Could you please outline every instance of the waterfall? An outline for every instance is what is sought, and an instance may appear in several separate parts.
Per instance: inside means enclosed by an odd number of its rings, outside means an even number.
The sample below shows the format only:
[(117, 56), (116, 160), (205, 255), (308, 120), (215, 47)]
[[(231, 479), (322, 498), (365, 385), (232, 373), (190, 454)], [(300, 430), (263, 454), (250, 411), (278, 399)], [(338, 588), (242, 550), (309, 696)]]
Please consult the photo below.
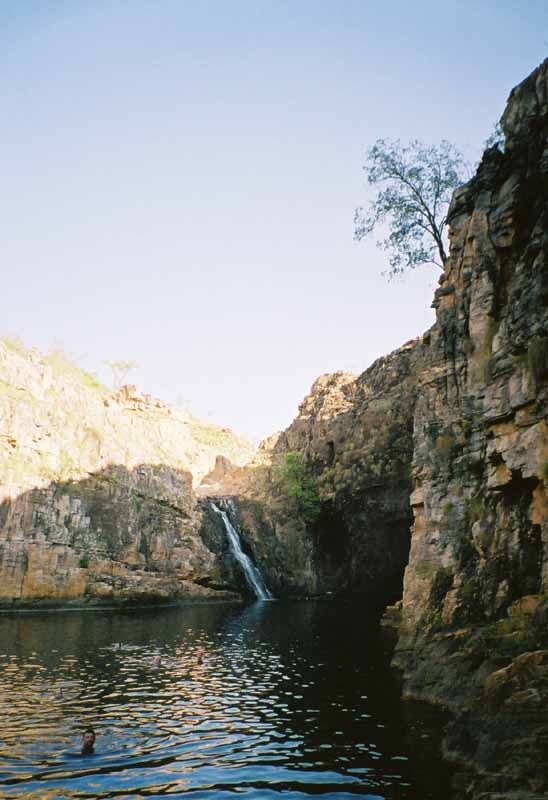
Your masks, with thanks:
[(232, 525), (226, 512), (217, 507), (215, 503), (211, 503), (212, 509), (222, 517), (229, 541), (231, 551), (243, 569), (247, 582), (254, 593), (259, 600), (270, 600), (274, 598), (266, 586), (262, 577), (259, 571), (248, 556), (244, 553), (242, 549), (238, 532)]

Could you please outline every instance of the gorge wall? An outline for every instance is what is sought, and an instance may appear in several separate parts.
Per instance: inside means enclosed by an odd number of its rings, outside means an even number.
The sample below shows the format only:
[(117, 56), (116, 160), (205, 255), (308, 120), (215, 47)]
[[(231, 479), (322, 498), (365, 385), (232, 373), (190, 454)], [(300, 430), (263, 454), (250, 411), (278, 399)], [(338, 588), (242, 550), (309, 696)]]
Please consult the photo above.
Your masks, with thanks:
[(127, 385), (116, 393), (109, 392), (91, 376), (75, 367), (61, 354), (43, 356), (6, 339), (0, 345), (0, 605), (63, 603), (162, 602), (182, 600), (239, 598), (240, 579), (226, 555), (226, 543), (222, 525), (197, 502), (192, 486), (212, 467), (219, 452), (239, 464), (251, 458), (253, 447), (226, 429), (204, 423), (185, 413), (179, 412)]
[[(401, 580), (408, 557), (412, 515), (410, 507), (413, 410), (416, 397), (417, 375), (424, 345), (418, 339), (376, 362), (359, 377), (343, 372), (319, 377), (300, 407), (298, 416), (285, 431), (264, 442), (252, 463), (237, 469), (220, 458), (215, 470), (205, 478), (198, 490), (211, 496), (228, 495), (236, 499), (237, 519), (244, 540), (248, 542), (269, 585), (277, 596), (354, 593), (367, 595), (369, 604), (380, 607), (401, 596)], [(297, 477), (293, 483), (288, 478), (288, 458), (298, 454), (304, 467), (303, 487)], [(306, 480), (316, 502), (312, 509), (306, 507)]]
[(512, 92), (501, 122), (505, 137), (504, 153), (495, 148), (487, 151), (475, 177), (455, 194), (450, 212), (451, 254), (435, 298), (437, 322), (429, 335), (415, 409), (412, 506), (414, 513), (410, 559), (405, 574), (400, 637), (395, 661), (404, 669), (407, 694), (449, 704), (462, 713), (446, 745), (448, 752), (462, 764), (473, 763), (476, 767), (464, 781), (470, 797), (500, 797), (496, 792), (520, 792), (519, 797), (542, 797), (548, 792), (548, 364), (548, 60)]
[[(548, 60), (512, 92), (502, 119), (505, 145), (487, 150), (474, 178), (455, 193), (449, 215), (450, 255), (435, 295), (436, 323), (422, 338), (381, 359), (359, 377), (340, 373), (319, 377), (288, 430), (264, 444), (254, 463), (240, 470), (222, 461), (204, 481), (203, 491), (235, 494), (244, 536), (253, 547), (268, 579), (277, 593), (363, 592), (380, 605), (398, 596), (403, 599), (386, 617), (399, 628), (394, 664), (402, 670), (405, 695), (447, 705), (457, 715), (444, 743), (447, 756), (459, 764), (456, 780), (457, 796), (485, 800), (536, 800), (548, 794)], [(299, 486), (287, 482), (288, 457), (298, 456), (306, 473)], [(312, 486), (316, 493), (317, 513), (311, 514), (302, 501)]]
[(319, 377), (300, 407), (296, 420), (283, 432), (264, 442), (257, 453), (228, 431), (204, 424), (130, 388), (112, 395), (59, 357), (48, 359), (11, 343), (0, 343), (0, 602), (131, 602), (235, 598), (243, 585), (229, 560), (220, 520), (198, 498), (232, 498), (245, 545), (252, 550), (271, 590), (279, 597), (352, 592), (365, 609), (401, 600), (389, 615), (399, 628), (395, 663), (402, 671), (405, 694), (449, 706), (457, 715), (444, 744), (448, 756), (459, 763), (457, 796), (485, 800), (537, 800), (548, 793), (548, 275), (548, 60), (512, 92), (502, 120), (505, 147), (488, 149), (473, 179), (455, 193), (450, 213), (450, 255), (434, 299), (437, 323), (421, 337), (376, 362), (359, 377), (342, 372)]

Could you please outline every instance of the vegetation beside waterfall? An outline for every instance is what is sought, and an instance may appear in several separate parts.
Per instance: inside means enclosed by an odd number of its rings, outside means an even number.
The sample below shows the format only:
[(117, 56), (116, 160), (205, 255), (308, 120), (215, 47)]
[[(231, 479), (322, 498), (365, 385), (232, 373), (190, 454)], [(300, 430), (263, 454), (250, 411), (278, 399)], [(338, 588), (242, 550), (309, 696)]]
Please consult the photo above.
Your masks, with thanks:
[(307, 470), (302, 453), (293, 451), (284, 454), (282, 465), (278, 468), (277, 477), (282, 491), (288, 499), (296, 512), (308, 524), (312, 525), (317, 520), (321, 510), (321, 503), (316, 480)]

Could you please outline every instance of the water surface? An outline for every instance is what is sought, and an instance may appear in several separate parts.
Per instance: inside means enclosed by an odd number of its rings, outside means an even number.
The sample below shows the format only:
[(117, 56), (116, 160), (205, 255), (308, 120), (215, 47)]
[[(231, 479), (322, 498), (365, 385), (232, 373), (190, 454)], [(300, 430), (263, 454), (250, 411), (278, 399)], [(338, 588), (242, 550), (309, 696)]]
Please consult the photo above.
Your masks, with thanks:
[[(445, 772), (438, 757), (440, 716), (430, 708), (399, 701), (399, 688), (388, 667), (390, 646), (359, 604), (321, 601), (296, 603), (265, 602), (247, 606), (200, 606), (152, 611), (116, 612), (68, 612), (0, 616), (0, 796), (34, 798), (143, 798), (187, 796), (192, 799), (277, 798), (300, 800), (313, 796), (342, 799), (358, 797), (393, 800), (446, 800), (449, 796)], [(95, 755), (79, 756), (81, 731), (90, 724), (98, 732)]]

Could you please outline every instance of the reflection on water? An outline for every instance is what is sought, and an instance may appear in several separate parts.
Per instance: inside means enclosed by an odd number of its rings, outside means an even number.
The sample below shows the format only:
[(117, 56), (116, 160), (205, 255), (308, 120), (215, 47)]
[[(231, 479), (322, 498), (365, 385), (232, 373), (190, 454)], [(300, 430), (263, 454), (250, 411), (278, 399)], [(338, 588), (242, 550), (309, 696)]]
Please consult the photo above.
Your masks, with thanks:
[[(147, 612), (75, 612), (0, 617), (0, 717), (0, 784), (2, 797), (51, 798), (173, 797), (188, 793), (194, 798), (232, 799), (235, 791), (249, 798), (304, 798), (313, 795), (336, 798), (442, 799), (449, 796), (436, 752), (437, 726), (431, 710), (399, 703), (397, 688), (387, 669), (388, 656), (379, 631), (349, 604), (326, 602), (258, 603), (247, 607), (203, 606)], [(84, 757), (79, 754), (81, 732), (90, 724), (97, 732), (96, 754)]]

